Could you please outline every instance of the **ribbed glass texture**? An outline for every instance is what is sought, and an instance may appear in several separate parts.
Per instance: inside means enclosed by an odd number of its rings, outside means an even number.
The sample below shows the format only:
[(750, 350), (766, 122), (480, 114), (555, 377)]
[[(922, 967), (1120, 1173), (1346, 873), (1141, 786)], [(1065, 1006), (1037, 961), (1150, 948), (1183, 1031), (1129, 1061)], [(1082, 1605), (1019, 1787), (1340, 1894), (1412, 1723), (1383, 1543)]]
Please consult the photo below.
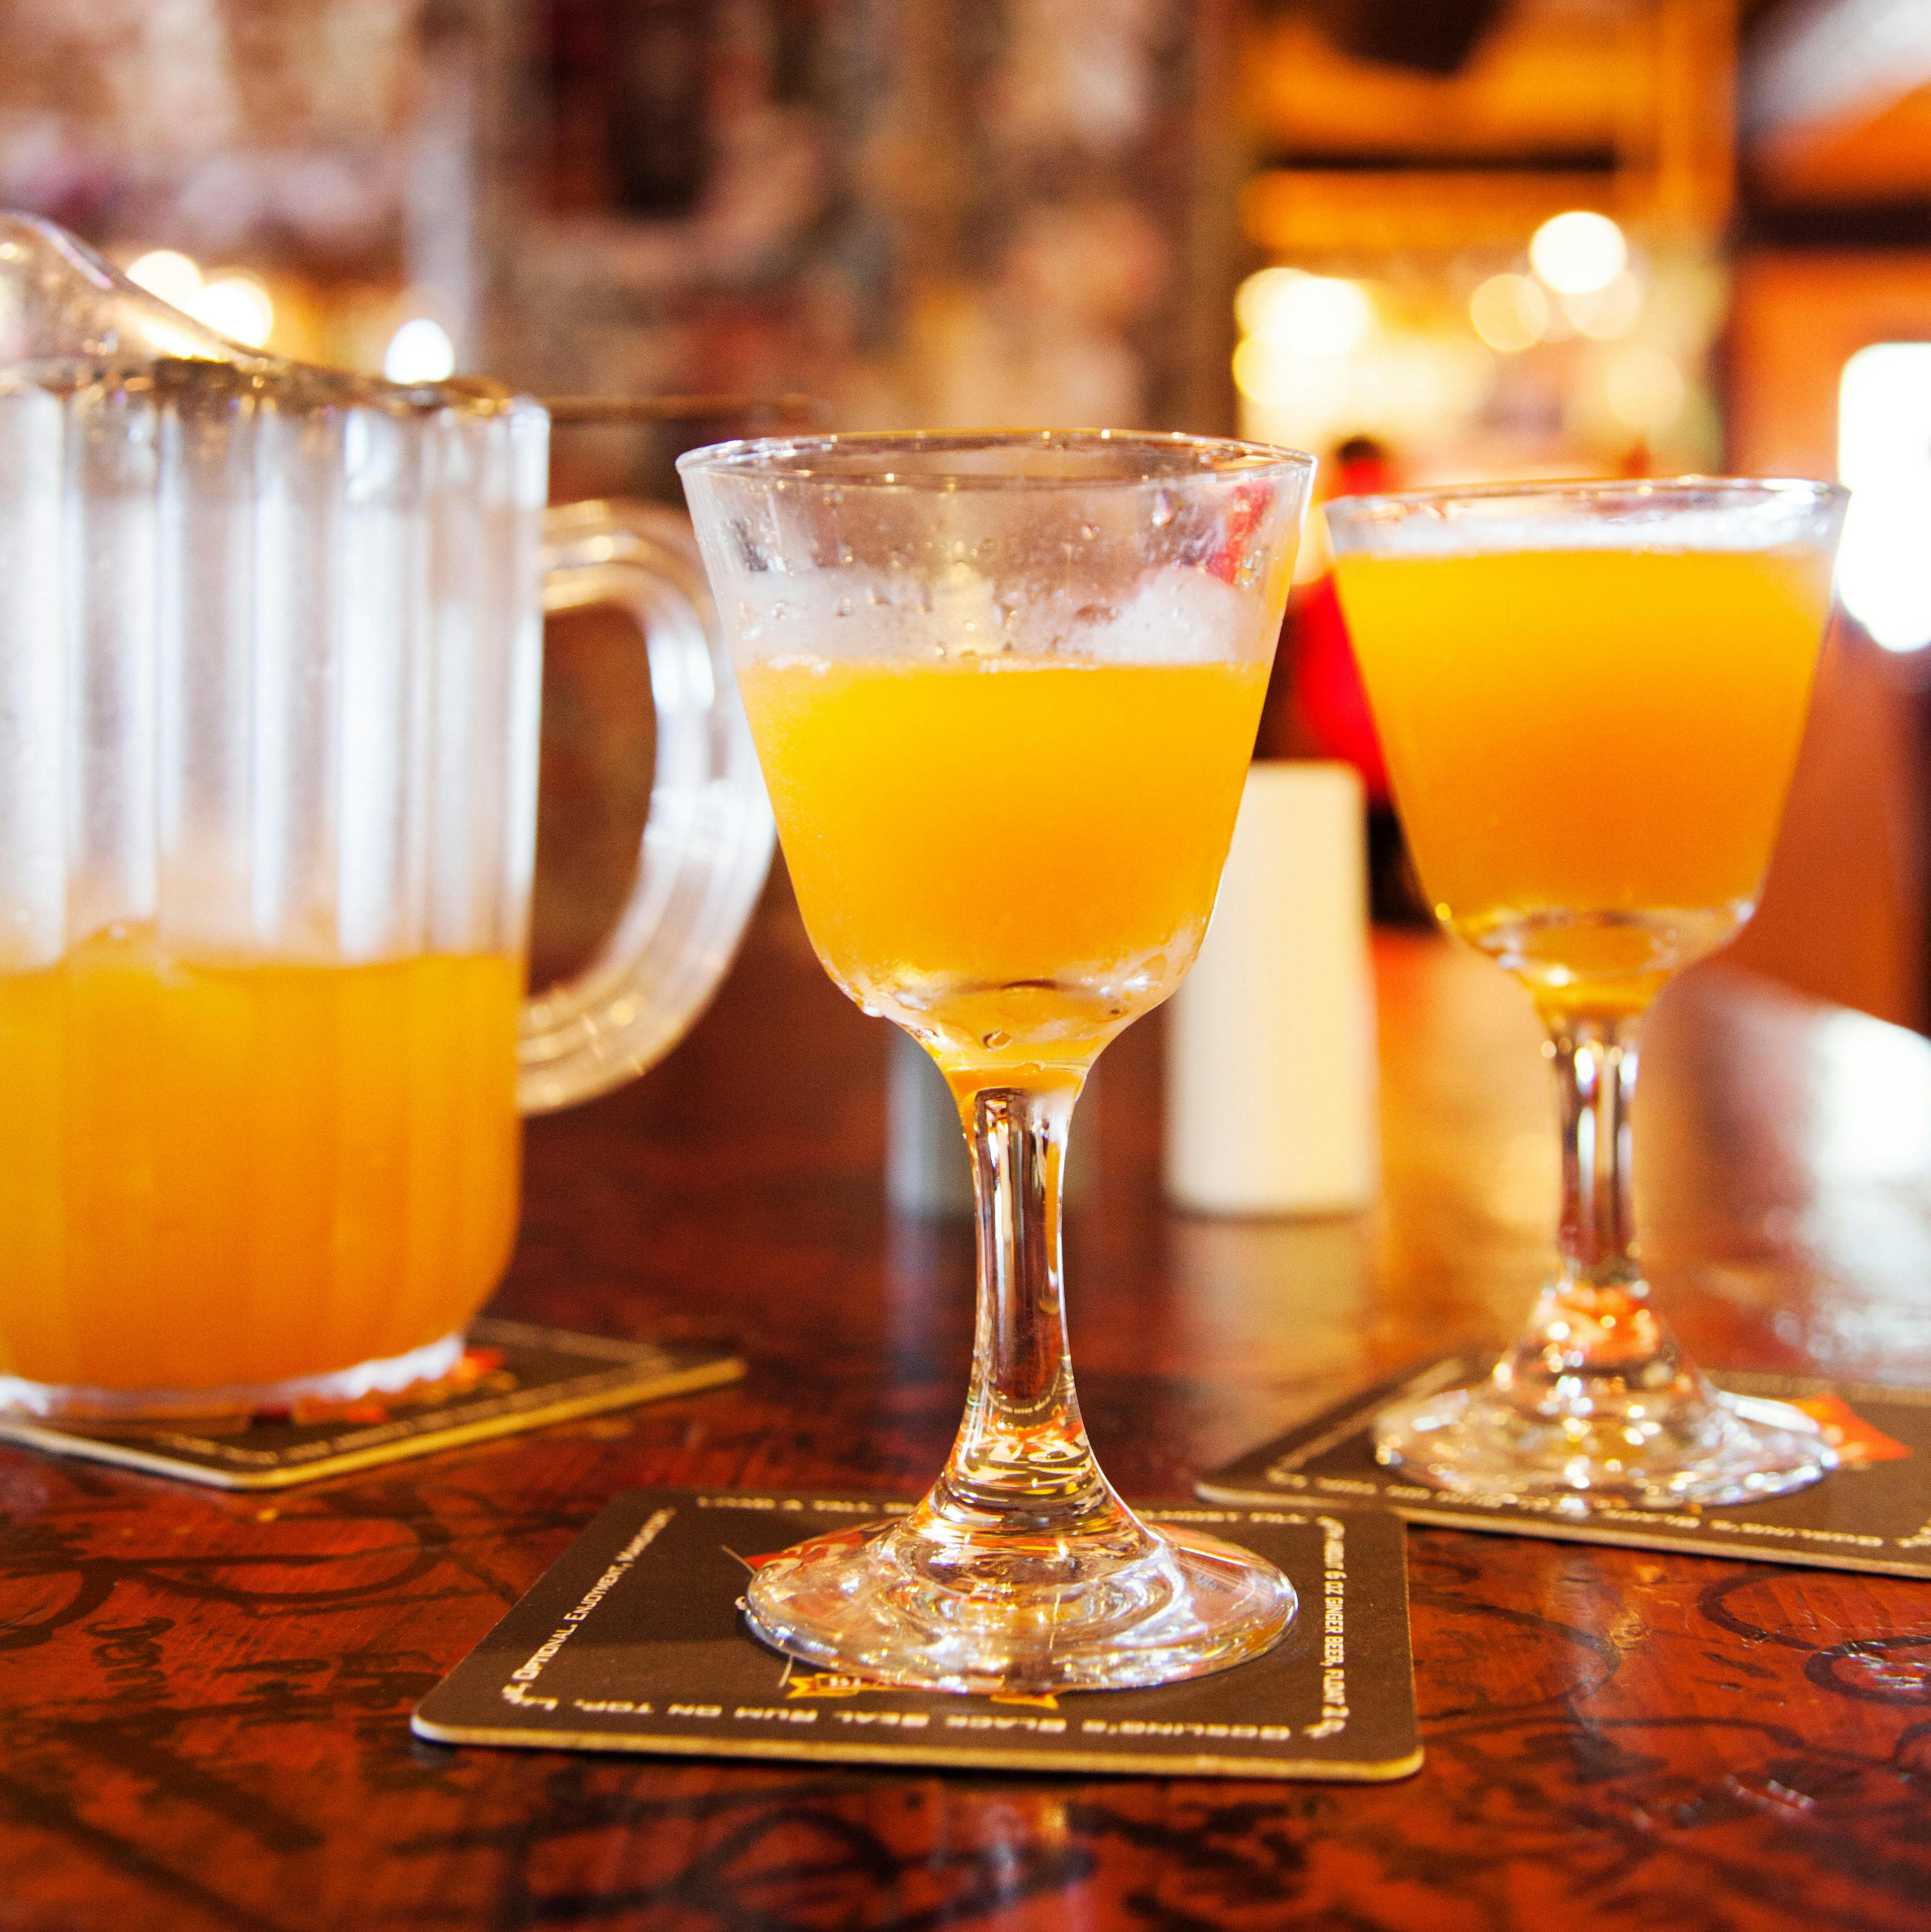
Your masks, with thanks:
[(517, 1181), (517, 1028), (532, 860), (541, 643), (539, 589), (547, 422), (541, 408), (481, 386), (410, 391), (249, 356), (116, 280), (54, 230), (0, 223), (0, 1402), (84, 1408), (90, 1394), (274, 1388), (421, 1352), (456, 1331), (494, 1286), (514, 1238)]
[(276, 392), (226, 364), (184, 360), (133, 370), (105, 364), (7, 381), (0, 404), (0, 971), (52, 964), (72, 946), (116, 926), (151, 927), (163, 946), (197, 955), (337, 963), (520, 949), (529, 901), (541, 641), (535, 590), (547, 421), (534, 405), (491, 403), (409, 410)]
[[(676, 1042), (723, 976), (765, 873), (772, 832), (744, 719), (688, 530), (669, 512), (613, 503), (545, 512), (547, 419), (541, 407), (481, 380), (406, 388), (253, 355), (130, 286), (48, 224), (0, 216), (0, 1409), (141, 1414), (346, 1396), (441, 1372), (508, 1262), (517, 1224), (520, 1113), (570, 1104), (632, 1078)], [(601, 602), (631, 610), (646, 640), (658, 729), (652, 805), (630, 903), (582, 976), (528, 1004), (521, 997), (534, 839), (542, 610)]]

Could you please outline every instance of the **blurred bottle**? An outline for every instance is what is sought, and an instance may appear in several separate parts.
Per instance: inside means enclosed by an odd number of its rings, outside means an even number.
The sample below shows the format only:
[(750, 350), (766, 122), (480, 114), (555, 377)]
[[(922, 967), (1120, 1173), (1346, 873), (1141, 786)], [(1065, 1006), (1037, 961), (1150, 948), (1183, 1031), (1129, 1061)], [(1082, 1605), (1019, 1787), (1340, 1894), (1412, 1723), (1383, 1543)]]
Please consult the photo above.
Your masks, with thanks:
[(1364, 888), (1362, 790), (1357, 771), (1343, 761), (1257, 761), (1251, 768), (1209, 932), (1193, 970), (1171, 1002), (1168, 1029), (1165, 1178), (1169, 1198), (1198, 1212), (1258, 1215), (1354, 1213), (1372, 1204), (1379, 1183), (1374, 1010)]

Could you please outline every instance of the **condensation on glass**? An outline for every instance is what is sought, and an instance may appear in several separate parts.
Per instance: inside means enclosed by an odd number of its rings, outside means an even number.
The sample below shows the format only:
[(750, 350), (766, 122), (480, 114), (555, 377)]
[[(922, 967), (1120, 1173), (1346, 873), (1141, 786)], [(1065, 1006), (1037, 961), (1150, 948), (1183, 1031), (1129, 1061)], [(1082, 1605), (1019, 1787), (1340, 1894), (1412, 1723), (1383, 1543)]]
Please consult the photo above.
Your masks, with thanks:
[[(145, 947), (160, 972), (355, 968), (432, 959), (509, 962), (503, 1042), (507, 1090), (524, 1112), (565, 1105), (613, 1087), (660, 1058), (703, 1006), (727, 965), (769, 862), (769, 815), (687, 526), (668, 511), (596, 503), (545, 513), (547, 418), (539, 405), (480, 380), (410, 387), (296, 365), (239, 349), (124, 281), (49, 224), (0, 218), (0, 986), (20, 989), (91, 947)], [(583, 977), (515, 1010), (529, 914), (535, 815), (543, 610), (601, 602), (631, 608), (646, 636), (658, 728), (652, 806), (631, 903)], [(0, 1310), (0, 1397), (20, 1402), (25, 1376)], [(319, 1341), (289, 1358), (294, 1376), (343, 1370), (369, 1351), (334, 1362)], [(66, 1230), (54, 1288), (70, 1292), (82, 1232)], [(210, 1370), (196, 1387), (252, 1386), (264, 1378)]]

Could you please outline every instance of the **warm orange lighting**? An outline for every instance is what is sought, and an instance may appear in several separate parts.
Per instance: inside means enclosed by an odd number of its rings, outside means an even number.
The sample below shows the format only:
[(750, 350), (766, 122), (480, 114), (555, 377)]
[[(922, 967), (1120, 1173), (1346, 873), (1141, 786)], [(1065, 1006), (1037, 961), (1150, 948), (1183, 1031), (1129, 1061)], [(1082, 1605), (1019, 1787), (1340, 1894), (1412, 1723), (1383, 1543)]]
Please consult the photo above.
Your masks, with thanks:
[(1345, 356), (1359, 347), (1375, 326), (1375, 313), (1372, 299), (1359, 284), (1345, 279), (1319, 276), (1285, 267), (1261, 270), (1244, 281), (1236, 296), (1236, 317), (1246, 334), (1267, 339), (1296, 356), (1313, 357)]
[(1469, 302), (1470, 320), (1477, 333), (1490, 347), (1504, 352), (1522, 352), (1543, 340), (1549, 331), (1551, 318), (1549, 301), (1540, 284), (1528, 276), (1503, 273), (1488, 278), (1474, 291)]
[(1681, 412), (1687, 396), (1687, 385), (1679, 365), (1662, 350), (1642, 345), (1633, 345), (1615, 353), (1604, 371), (1604, 397), (1612, 414), (1629, 428), (1643, 435), (1655, 435), (1670, 428)]

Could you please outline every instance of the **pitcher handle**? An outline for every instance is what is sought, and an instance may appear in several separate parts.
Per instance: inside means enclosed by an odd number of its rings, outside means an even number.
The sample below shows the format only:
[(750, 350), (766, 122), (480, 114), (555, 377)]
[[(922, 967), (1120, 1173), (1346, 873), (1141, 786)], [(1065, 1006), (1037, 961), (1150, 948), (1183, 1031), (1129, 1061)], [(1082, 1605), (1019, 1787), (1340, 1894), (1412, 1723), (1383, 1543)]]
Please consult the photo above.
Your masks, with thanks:
[(635, 881), (613, 930), (580, 974), (525, 1002), (518, 1046), (518, 1104), (526, 1114), (553, 1111), (609, 1091), (654, 1065), (680, 1040), (714, 994), (730, 962), (767, 872), (775, 835), (772, 817), (726, 649), (713, 615), (706, 578), (688, 522), (673, 510), (639, 502), (584, 502), (545, 512), (544, 604), (547, 613), (610, 604), (634, 614), (643, 634), (657, 722), (654, 778)]

